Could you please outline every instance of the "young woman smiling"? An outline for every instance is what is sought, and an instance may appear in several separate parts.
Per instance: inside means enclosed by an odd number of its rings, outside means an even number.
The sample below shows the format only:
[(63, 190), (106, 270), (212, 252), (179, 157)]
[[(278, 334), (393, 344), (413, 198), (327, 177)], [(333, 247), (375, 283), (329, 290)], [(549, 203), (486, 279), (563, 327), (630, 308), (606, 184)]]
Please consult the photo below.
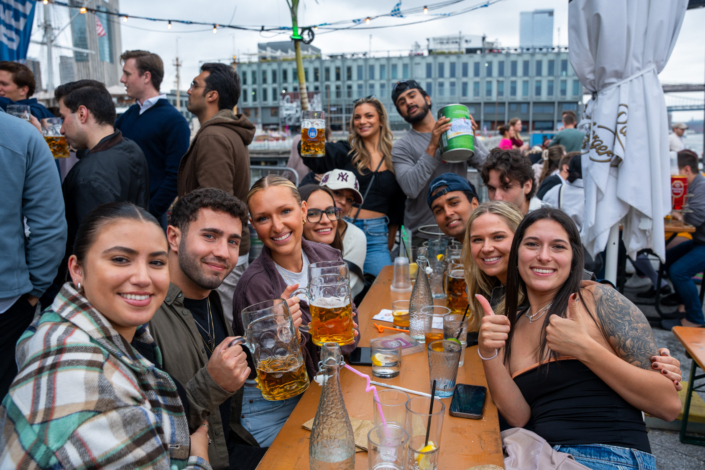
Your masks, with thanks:
[[(235, 314), (233, 328), (236, 335), (243, 335), (244, 329), (240, 313), (244, 308), (257, 303), (281, 297), (286, 298), (299, 287), (308, 287), (308, 264), (324, 261), (342, 261), (340, 251), (326, 244), (309, 241), (303, 236), (308, 212), (307, 203), (302, 201), (300, 194), (292, 182), (280, 176), (270, 175), (257, 181), (249, 191), (247, 200), (251, 223), (264, 246), (260, 255), (247, 269), (238, 283), (234, 294), (233, 305)], [(294, 397), (283, 401), (266, 401), (255, 384), (254, 365), (250, 364), (253, 374), (246, 383), (243, 397), (242, 424), (255, 438), (262, 447), (269, 446), (293, 410), (301, 396)], [(300, 331), (300, 340), (309, 378), (313, 379), (318, 370), (320, 347), (315, 345), (307, 331)], [(340, 348), (345, 355), (355, 349), (359, 340), (357, 328), (357, 310), (353, 304), (355, 335), (355, 343)], [(305, 327), (310, 323), (311, 317), (308, 304), (301, 301), (302, 323)], [(324, 212), (322, 220), (327, 218)]]
[[(507, 273), (506, 316), (495, 315), (486, 298), (478, 296), (484, 312), (479, 333), (479, 350), (493, 400), (508, 423), (515, 427), (529, 427), (557, 450), (573, 455), (579, 463), (599, 470), (625, 468), (656, 469), (641, 410), (667, 421), (675, 419), (682, 408), (677, 392), (667, 378), (651, 369), (650, 358), (656, 354), (656, 346), (651, 328), (642, 313), (615, 289), (597, 283), (581, 289), (583, 254), (579, 233), (572, 220), (562, 210), (540, 209), (527, 215), (517, 229), (512, 243)], [(527, 306), (519, 306), (522, 294), (527, 301)]]
[(187, 419), (174, 382), (137, 351), (157, 347), (146, 326), (166, 296), (169, 285), (166, 238), (157, 220), (143, 209), (129, 203), (113, 203), (98, 207), (86, 217), (78, 230), (73, 255), (69, 258), (68, 267), (72, 282), (65, 283), (51, 306), (35, 319), (17, 344), (18, 373), (0, 409), (0, 468), (151, 468), (167, 470), (174, 468), (209, 469), (207, 423), (200, 427), (190, 440)]
[(367, 251), (363, 268), (364, 272), (377, 276), (382, 267), (392, 264), (390, 251), (393, 246), (397, 230), (403, 222), (406, 197), (396, 180), (391, 159), (393, 136), (389, 127), (387, 113), (381, 102), (372, 96), (355, 102), (350, 125), (351, 130), (347, 142), (327, 142), (325, 146), (326, 153), (324, 157), (302, 157), (305, 164), (316, 173), (323, 173), (336, 169), (348, 170), (356, 176), (360, 184), (360, 190), (364, 195), (364, 200), (358, 209), (354, 209), (351, 221), (364, 231), (367, 238)]

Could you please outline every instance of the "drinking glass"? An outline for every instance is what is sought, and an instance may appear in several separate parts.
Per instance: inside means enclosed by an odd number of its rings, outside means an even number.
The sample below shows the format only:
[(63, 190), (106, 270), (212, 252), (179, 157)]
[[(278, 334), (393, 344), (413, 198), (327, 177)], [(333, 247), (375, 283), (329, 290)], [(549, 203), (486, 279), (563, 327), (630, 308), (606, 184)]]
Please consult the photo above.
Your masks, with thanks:
[(406, 405), (410, 398), (408, 394), (404, 392), (390, 389), (380, 389), (377, 390), (379, 400), (373, 396), (373, 402), (374, 422), (375, 426), (383, 424), (380, 414), (380, 407), (384, 416), (384, 420), (386, 424), (396, 424), (405, 427), (406, 423), (407, 410)]
[(26, 105), (18, 105), (8, 105), (6, 109), (8, 114), (19, 118), (29, 122), (31, 121), (31, 117), (30, 106)]
[[(409, 400), (406, 406), (407, 410), (407, 419), (406, 430), (409, 436), (409, 446), (407, 469), (412, 470), (436, 470), (438, 466), (438, 460), (440, 452), (442, 426), (445, 409), (444, 403), (438, 398), (433, 399), (433, 406), (430, 397), (416, 397)], [(425, 441), (428, 429), (428, 443)]]
[(380, 378), (390, 378), (397, 377), (400, 371), (402, 356), (402, 348), (401, 342), (393, 340), (388, 340), (384, 338), (378, 338), (370, 342), (371, 353), (372, 371), (373, 376)]
[(394, 261), (392, 286), (391, 284), (390, 289), (393, 292), (410, 292), (412, 289), (410, 277), (410, 267), (409, 260), (405, 257), (396, 257)]
[(392, 304), (393, 325), (397, 328), (408, 330), (409, 328), (409, 308), (410, 300), (396, 300)]
[(348, 275), (327, 274), (310, 279), (308, 288), (298, 289), (292, 293), (291, 297), (304, 294), (309, 300), (311, 319), (309, 330), (313, 343), (319, 346), (327, 342), (336, 342), (340, 347), (354, 342), (352, 299)]
[(403, 426), (395, 424), (389, 424), (387, 425), (378, 425), (371, 429), (368, 435), (368, 470), (406, 470), (407, 466), (408, 440), (408, 434)]
[(465, 309), (468, 305), (467, 292), (467, 285), (465, 279), (464, 265), (456, 259), (451, 259), (449, 263), (445, 279), (446, 303), (447, 307), (454, 313), (464, 313)]
[(349, 269), (348, 264), (344, 261), (323, 261), (309, 264), (308, 271), (309, 279), (313, 279), (320, 276), (329, 274), (345, 276), (349, 279)]
[(42, 129), (42, 133), (55, 159), (62, 158), (68, 158), (70, 154), (69, 146), (65, 138), (61, 133), (61, 128), (64, 121), (60, 118), (46, 118), (41, 121)]
[(429, 375), (431, 384), (436, 380), (436, 396), (443, 398), (452, 397), (455, 386), (459, 362), (462, 346), (454, 341), (439, 340), (431, 342), (427, 347), (429, 364)]
[(244, 338), (237, 337), (230, 345), (241, 344), (248, 348), (252, 355), (257, 375), (256, 381), (265, 399), (272, 401), (284, 400), (302, 394), (309, 387), (309, 380), (291, 315), (284, 299), (274, 299), (249, 306), (241, 311), (245, 334)]
[(422, 308), (421, 313), (425, 315), (424, 319), (426, 323), (424, 337), (427, 347), (430, 342), (443, 339), (443, 333), (442, 320), (444, 316), (449, 314), (452, 312), (447, 307), (439, 306), (429, 306)]
[(424, 341), (426, 332), (430, 331), (431, 319), (429, 315), (425, 314), (421, 311), (416, 311), (409, 314), (409, 336), (414, 339), (420, 341)]
[(469, 316), (465, 316), (463, 321), (463, 314), (449, 314), (443, 317), (443, 339), (447, 340), (452, 338), (456, 338), (460, 341), (462, 349), (459, 362), (459, 366), (464, 366), (464, 357), (467, 344), (467, 339)]
[(321, 111), (302, 111), (302, 117), (301, 130), (302, 134), (301, 143), (301, 155), (305, 157), (321, 157), (325, 156), (325, 140), (326, 118), (325, 112)]

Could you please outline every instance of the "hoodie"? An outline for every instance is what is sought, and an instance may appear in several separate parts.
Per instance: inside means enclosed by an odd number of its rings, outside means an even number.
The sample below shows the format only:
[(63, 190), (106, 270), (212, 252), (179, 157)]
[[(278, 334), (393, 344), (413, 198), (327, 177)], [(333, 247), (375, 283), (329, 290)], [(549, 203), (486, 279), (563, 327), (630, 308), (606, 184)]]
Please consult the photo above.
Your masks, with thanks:
[[(230, 109), (223, 109), (203, 124), (197, 133), (188, 150), (181, 160), (178, 173), (178, 196), (182, 197), (195, 189), (204, 188), (218, 188), (245, 202), (250, 186), (250, 161), (248, 147), (255, 135), (255, 126), (242, 114), (234, 114)], [(250, 240), (248, 228), (243, 226), (239, 256), (249, 254)]]

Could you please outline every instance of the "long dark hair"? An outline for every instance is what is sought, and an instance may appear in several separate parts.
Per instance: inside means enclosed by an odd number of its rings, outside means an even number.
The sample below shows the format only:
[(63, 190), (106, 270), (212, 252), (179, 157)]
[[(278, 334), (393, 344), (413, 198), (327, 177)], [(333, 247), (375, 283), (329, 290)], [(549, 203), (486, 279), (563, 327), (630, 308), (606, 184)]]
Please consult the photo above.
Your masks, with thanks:
[[(518, 251), (527, 229), (539, 220), (551, 220), (557, 222), (566, 231), (573, 255), (568, 278), (558, 291), (548, 312), (544, 318), (540, 339), (539, 352), (539, 363), (542, 363), (546, 352), (546, 329), (553, 314), (565, 318), (568, 307), (569, 297), (576, 292), (581, 302), (586, 305), (580, 292), (580, 283), (582, 279), (584, 262), (584, 255), (579, 232), (573, 220), (561, 210), (550, 208), (541, 208), (526, 215), (522, 222), (518, 227), (515, 233), (509, 258), (505, 301), (506, 305), (506, 314), (510, 321), (511, 328), (506, 343), (504, 360), (507, 365), (511, 356), (513, 336), (519, 316), (518, 312), (520, 293), (527, 299), (525, 282), (520, 276), (518, 264)], [(558, 354), (551, 350), (549, 359), (557, 359)], [(594, 319), (592, 314), (588, 309), (588, 314)]]
[[(322, 191), (328, 194), (331, 198), (333, 206), (337, 208), (333, 191), (327, 187), (310, 184), (302, 187), (298, 188), (300, 194), (303, 201), (307, 201), (313, 193), (318, 191)], [(335, 234), (334, 239), (330, 246), (341, 251), (341, 257), (343, 250), (343, 243), (342, 238), (337, 229), (334, 230)]]

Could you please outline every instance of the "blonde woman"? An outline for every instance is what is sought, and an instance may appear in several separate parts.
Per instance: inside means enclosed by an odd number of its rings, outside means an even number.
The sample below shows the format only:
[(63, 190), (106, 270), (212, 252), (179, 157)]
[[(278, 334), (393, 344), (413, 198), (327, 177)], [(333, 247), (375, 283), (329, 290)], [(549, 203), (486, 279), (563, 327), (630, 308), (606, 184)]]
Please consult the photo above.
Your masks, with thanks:
[[(351, 130), (347, 141), (329, 142), (325, 145), (325, 157), (302, 157), (305, 164), (316, 173), (325, 173), (335, 169), (347, 170), (353, 173), (361, 185), (359, 189), (364, 196), (362, 205), (353, 209), (349, 221), (362, 230), (367, 237), (367, 249), (363, 271), (377, 277), (383, 266), (392, 264), (390, 253), (398, 228), (403, 222), (406, 197), (396, 179), (391, 159), (393, 136), (388, 123), (388, 115), (380, 101), (372, 97), (368, 97), (355, 102), (350, 125)], [(325, 175), (322, 184), (328, 183)], [(336, 177), (346, 177), (339, 172)]]

